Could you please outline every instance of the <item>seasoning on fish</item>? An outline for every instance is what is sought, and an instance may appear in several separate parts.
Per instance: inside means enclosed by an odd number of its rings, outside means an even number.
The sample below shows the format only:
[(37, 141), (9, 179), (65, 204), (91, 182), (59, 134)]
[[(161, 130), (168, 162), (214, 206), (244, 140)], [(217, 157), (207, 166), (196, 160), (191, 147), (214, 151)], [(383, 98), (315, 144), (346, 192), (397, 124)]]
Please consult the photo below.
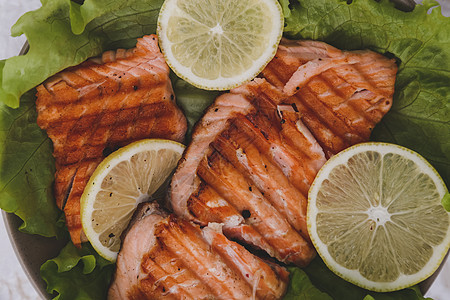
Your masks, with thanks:
[(54, 190), (57, 204), (65, 213), (67, 226), (75, 246), (85, 240), (80, 221), (80, 198), (90, 177), (101, 160), (113, 151), (134, 141), (146, 138), (162, 138), (183, 141), (186, 130), (186, 119), (175, 103), (175, 98), (169, 78), (169, 69), (158, 47), (157, 36), (151, 35), (139, 39), (135, 48), (128, 50), (107, 51), (99, 58), (91, 59), (77, 66), (69, 68), (53, 76), (37, 87), (37, 97), (36, 106), (38, 114), (37, 124), (45, 130), (53, 142), (53, 155), (56, 161), (56, 169)]
[(177, 214), (202, 225), (212, 222), (223, 223), (223, 232), (228, 237), (264, 251), (283, 262), (306, 266), (316, 254), (307, 233), (306, 218), (307, 194), (310, 186), (320, 168), (330, 156), (351, 145), (368, 140), (372, 129), (389, 109), (392, 103), (396, 70), (395, 62), (371, 51), (344, 52), (321, 42), (303, 41), (289, 41), (284, 38), (275, 57), (257, 79), (218, 97), (198, 123), (193, 133), (191, 142), (185, 152), (173, 177), (169, 193), (172, 206)]
[(159, 210), (155, 204), (146, 204), (138, 210), (131, 226), (124, 239), (117, 261), (116, 270), (113, 281), (108, 293), (108, 299), (280, 299), (285, 293), (289, 279), (289, 274), (284, 268), (274, 264), (266, 262), (250, 253), (242, 246), (229, 240), (223, 235), (219, 224), (212, 224), (202, 229), (197, 225)]

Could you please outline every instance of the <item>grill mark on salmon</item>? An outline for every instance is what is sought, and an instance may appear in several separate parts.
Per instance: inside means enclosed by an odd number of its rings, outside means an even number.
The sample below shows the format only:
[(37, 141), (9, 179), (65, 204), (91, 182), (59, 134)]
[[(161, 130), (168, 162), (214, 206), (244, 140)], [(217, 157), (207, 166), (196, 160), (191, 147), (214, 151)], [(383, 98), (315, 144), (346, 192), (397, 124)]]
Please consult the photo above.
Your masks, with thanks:
[[(277, 126), (283, 121), (280, 119), (267, 120), (267, 118), (263, 118), (259, 115), (253, 116), (247, 116), (253, 126), (244, 121), (240, 124), (245, 124), (245, 126), (240, 127), (246, 134), (255, 136), (255, 134), (250, 131), (256, 127), (261, 128), (264, 138), (263, 140), (259, 135), (259, 143), (257, 143), (259, 150), (267, 155), (271, 161), (281, 169), (285, 176), (291, 179), (291, 181), (299, 190), (307, 193), (310, 184), (315, 176), (316, 172), (312, 168), (316, 165), (322, 166), (325, 160), (324, 155), (319, 152), (319, 156), (312, 159), (305, 159), (302, 157), (303, 151), (295, 151), (289, 144), (285, 142), (286, 138), (281, 133), (282, 127), (288, 127), (289, 123), (283, 126)], [(241, 118), (237, 120), (239, 122), (244, 119)], [(276, 124), (275, 126), (271, 124)]]
[(315, 256), (306, 228), (307, 193), (318, 171), (329, 157), (352, 145), (369, 139), (371, 131), (389, 109), (392, 103), (396, 70), (395, 62), (371, 51), (359, 51), (345, 52), (321, 42), (307, 41), (291, 41), (283, 39), (274, 58), (255, 80), (218, 97), (195, 127), (191, 143), (185, 151), (173, 177), (169, 192), (171, 204), (177, 214), (203, 225), (213, 222), (223, 222), (223, 232), (227, 237), (265, 251), (282, 262), (304, 266)]
[(274, 257), (276, 255), (276, 251), (256, 229), (250, 225), (245, 224), (246, 220), (250, 218), (251, 214), (249, 210), (240, 212), (236, 207), (232, 205), (223, 198), (210, 186), (203, 182), (202, 182), (199, 187), (198, 191), (189, 197), (188, 205), (188, 209), (194, 216), (194, 220), (198, 223), (205, 225), (209, 223), (219, 223), (223, 224), (223, 231), (227, 237), (233, 240), (238, 240), (255, 248), (265, 251)]
[[(203, 145), (190, 144), (196, 146), (203, 146), (203, 150), (193, 153), (201, 162), (196, 166), (198, 177), (188, 174), (196, 186), (188, 187), (193, 193), (203, 181), (213, 189), (232, 209), (226, 211), (230, 214), (222, 219), (226, 235), (268, 252), (272, 256), (284, 262), (292, 262), (304, 267), (315, 255), (306, 232), (306, 198), (292, 185), (288, 183), (293, 174), (305, 181), (304, 168), (294, 168), (295, 164), (302, 166), (302, 162), (295, 158), (295, 152), (291, 149), (287, 150), (278, 131), (281, 125), (266, 126), (278, 115), (276, 103), (283, 101), (283, 94), (264, 80), (257, 79), (246, 86), (235, 90), (218, 98), (216, 102), (208, 111), (202, 120), (206, 126), (200, 128), (210, 134), (210, 139)], [(289, 201), (289, 211), (285, 209), (278, 211), (270, 200), (276, 201), (275, 206), (284, 207), (287, 199), (274, 199), (278, 192), (269, 190), (276, 187), (266, 179), (256, 183), (250, 174), (263, 175), (253, 165), (243, 166), (239, 159), (238, 149), (244, 149), (254, 144), (253, 153), (261, 153), (259, 157), (272, 172), (283, 178), (281, 182), (288, 190), (280, 192), (289, 195), (301, 195), (303, 201)], [(223, 123), (219, 125), (208, 121), (209, 112), (225, 117)], [(172, 186), (179, 184), (177, 174), (172, 178)], [(291, 157), (291, 161), (283, 162), (279, 155)], [(239, 101), (234, 109), (229, 108), (231, 101)], [(234, 144), (234, 159), (232, 147), (226, 148), (225, 142)], [(251, 217), (244, 218), (240, 217), (246, 210)], [(172, 203), (174, 210), (178, 213), (181, 209)], [(247, 132), (241, 129), (243, 124), (247, 124)], [(203, 209), (209, 202), (206, 196), (204, 202)], [(207, 216), (204, 208), (199, 214)], [(250, 157), (250, 161), (257, 161), (259, 158)], [(281, 124), (281, 119), (277, 118), (277, 124)], [(204, 139), (206, 135), (200, 135), (199, 139)], [(291, 169), (285, 166), (290, 163)], [(186, 162), (181, 160), (180, 166)], [(180, 184), (181, 189), (187, 187)], [(198, 219), (200, 215), (194, 212)], [(210, 146), (217, 146), (213, 150)], [(300, 228), (304, 236), (299, 233)], [(222, 107), (221, 102), (227, 106)]]
[(269, 245), (278, 250), (274, 256), (281, 261), (291, 261), (303, 266), (313, 258), (315, 253), (311, 246), (306, 241), (267, 200), (261, 193), (253, 183), (237, 170), (217, 152), (214, 151), (208, 158), (200, 163), (198, 170), (198, 175), (216, 190), (225, 199), (240, 211), (248, 210), (251, 216), (245, 221), (252, 225), (260, 234), (266, 240)]
[(289, 274), (284, 268), (264, 261), (253, 255), (240, 245), (227, 239), (221, 232), (221, 226), (217, 224), (212, 224), (202, 229), (197, 225), (171, 215), (166, 217), (164, 213), (160, 213), (154, 204), (146, 204), (137, 211), (151, 207), (150, 212), (142, 215), (138, 220), (135, 219), (125, 237), (117, 260), (116, 269), (112, 284), (108, 292), (108, 299), (246, 299), (280, 299), (286, 291)]
[[(142, 281), (148, 281), (139, 288), (144, 292), (147, 297), (157, 298), (161, 298), (173, 295), (178, 299), (185, 297), (192, 299), (196, 297), (200, 299), (206, 298), (214, 292), (208, 286), (202, 283), (195, 273), (190, 270), (183, 262), (183, 260), (179, 258), (177, 254), (170, 250), (163, 242), (159, 241), (158, 244), (159, 247), (155, 247), (152, 251), (144, 255), (141, 262), (141, 270), (148, 276)], [(157, 286), (161, 287), (155, 290)]]
[(353, 144), (368, 140), (372, 130), (391, 107), (397, 69), (396, 62), (370, 50), (353, 51), (342, 51), (324, 43), (313, 41), (290, 41), (284, 38), (275, 57), (262, 72), (261, 76), (290, 95), (289, 101), (296, 104), (300, 113), (304, 116), (302, 120), (316, 138), (328, 157), (340, 151)]
[[(296, 188), (291, 185), (280, 169), (275, 166), (265, 157), (259, 151), (246, 137), (239, 136), (239, 132), (235, 130), (230, 131), (230, 136), (234, 136), (232, 141), (221, 136), (212, 143), (213, 147), (219, 152), (241, 173), (251, 180), (266, 200), (270, 202), (296, 230), (304, 233), (303, 238), (310, 239), (307, 233), (306, 218), (306, 198)], [(302, 202), (301, 211), (298, 211), (298, 201)]]
[(204, 226), (211, 222), (228, 224), (229, 223), (242, 223), (244, 220), (239, 211), (224, 199), (210, 186), (203, 181), (196, 192), (191, 195), (188, 201), (188, 208), (191, 213), (195, 215), (196, 222)]
[(86, 184), (96, 167), (104, 157), (105, 149), (116, 149), (143, 138), (165, 138), (179, 141), (183, 141), (187, 126), (186, 120), (180, 109), (176, 105), (169, 75), (169, 70), (159, 49), (156, 35), (151, 35), (138, 39), (136, 48), (127, 50), (107, 51), (99, 58), (91, 59), (77, 66), (69, 68), (53, 76), (37, 87), (37, 96), (36, 107), (38, 114), (37, 124), (45, 130), (53, 142), (57, 171), (55, 175), (55, 196), (58, 207), (64, 210), (69, 231), (75, 245), (80, 244), (83, 237), (80, 220), (80, 198)]
[(220, 256), (209, 250), (209, 246), (203, 239), (200, 231), (185, 221), (175, 222), (175, 220), (169, 218), (166, 222), (157, 225), (156, 234), (160, 235), (159, 239), (162, 243), (166, 244), (171, 251), (176, 253), (177, 257), (186, 256), (190, 258), (184, 261), (188, 268), (194, 272), (199, 278), (210, 278), (207, 285), (210, 285), (215, 297), (223, 297), (226, 299), (240, 299), (247, 298), (251, 296), (250, 286), (247, 285), (245, 281), (235, 279), (240, 276), (228, 268)]

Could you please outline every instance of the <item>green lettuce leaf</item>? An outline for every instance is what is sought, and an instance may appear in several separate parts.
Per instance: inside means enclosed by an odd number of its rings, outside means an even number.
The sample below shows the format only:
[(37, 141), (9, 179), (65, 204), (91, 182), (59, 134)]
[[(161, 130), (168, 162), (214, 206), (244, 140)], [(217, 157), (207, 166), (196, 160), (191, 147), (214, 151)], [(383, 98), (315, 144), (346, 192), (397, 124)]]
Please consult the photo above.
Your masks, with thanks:
[(113, 264), (100, 257), (91, 246), (87, 243), (80, 249), (76, 248), (72, 243), (68, 243), (56, 258), (49, 260), (42, 265), (40, 270), (42, 278), (47, 284), (47, 291), (51, 294), (55, 293), (59, 294), (53, 299), (65, 300), (78, 299), (106, 299), (106, 295), (114, 268)]
[(448, 18), (442, 16), (439, 6), (432, 10), (431, 14), (426, 14), (430, 8), (438, 4), (433, 1), (423, 1), (423, 5), (419, 5), (411, 12), (403, 12), (393, 8), (393, 4), (386, 0), (379, 2), (371, 0), (355, 0), (350, 4), (344, 1), (334, 0), (309, 0), (293, 1), (281, 0), (286, 20), (285, 35), (291, 38), (298, 38), (320, 40), (342, 49), (370, 49), (397, 59), (399, 66), (392, 109), (375, 129), (372, 135), (371, 140), (389, 142), (401, 145), (416, 151), (425, 157), (439, 171), (448, 187), (450, 183), (450, 84), (450, 23)]
[(287, 292), (283, 298), (283, 300), (293, 300), (297, 299), (308, 300), (333, 300), (330, 296), (316, 288), (311, 282), (307, 274), (301, 269), (297, 267), (290, 267), (288, 269), (290, 273), (290, 281)]
[[(19, 100), (21, 95), (39, 84), (52, 75), (70, 66), (77, 65), (90, 57), (98, 55), (107, 49), (128, 48), (134, 46), (138, 37), (155, 32), (158, 13), (163, 0), (136, 0), (126, 1), (118, 0), (105, 2), (101, 0), (86, 0), (82, 6), (68, 0), (46, 0), (41, 8), (23, 15), (12, 28), (12, 36), (18, 36), (24, 34), (27, 38), (30, 48), (26, 55), (9, 58), (0, 65), (0, 102), (15, 108), (19, 106)], [(72, 32), (72, 27), (76, 33)]]
[[(329, 295), (333, 299), (360, 300), (363, 299), (388, 300), (422, 300), (424, 299), (417, 285), (415, 286), (398, 291), (395, 292), (383, 293), (372, 292), (354, 285), (344, 280), (330, 271), (320, 257), (316, 257), (303, 271), (307, 274), (311, 283), (320, 291)], [(291, 282), (290, 287), (296, 283)], [(324, 297), (319, 299), (328, 299)]]
[(52, 191), (52, 186), (55, 171), (51, 140), (47, 137), (46, 133), (41, 130), (36, 123), (37, 114), (35, 108), (35, 89), (22, 96), (22, 105), (16, 110), (0, 104), (0, 153), (0, 207), (6, 211), (14, 213), (20, 217), (24, 222), (20, 228), (21, 231), (33, 234), (38, 234), (49, 237), (57, 235), (58, 230), (57, 221), (61, 213), (56, 206)]
[(183, 111), (187, 119), (188, 126), (187, 136), (189, 140), (194, 126), (196, 122), (200, 119), (203, 114), (205, 110), (214, 100), (221, 92), (203, 90), (195, 87), (191, 85), (185, 81), (181, 79), (175, 78), (171, 80), (175, 82), (173, 86), (175, 95), (177, 99), (177, 103)]

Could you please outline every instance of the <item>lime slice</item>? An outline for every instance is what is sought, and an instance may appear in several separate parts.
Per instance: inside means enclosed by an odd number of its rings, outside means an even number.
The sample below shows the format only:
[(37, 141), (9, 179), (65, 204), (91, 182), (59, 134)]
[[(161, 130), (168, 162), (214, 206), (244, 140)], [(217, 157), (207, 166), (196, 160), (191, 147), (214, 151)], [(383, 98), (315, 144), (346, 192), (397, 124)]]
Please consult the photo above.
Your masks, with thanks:
[(157, 30), (162, 51), (168, 64), (179, 77), (197, 87), (209, 90), (226, 90), (236, 87), (258, 75), (274, 56), (282, 34), (284, 20), (281, 7), (277, 0), (223, 0), (219, 1), (203, 0), (166, 0), (160, 11)]
[(153, 194), (157, 191), (170, 175), (176, 166), (184, 150), (184, 145), (168, 140), (152, 139), (135, 142), (111, 154), (101, 162), (91, 177), (83, 193), (81, 200), (81, 220), (84, 232), (94, 248), (101, 256), (111, 261), (115, 261), (121, 244), (121, 234), (128, 224), (138, 204), (149, 200)]
[(366, 143), (351, 147), (332, 157), (319, 172), (309, 192), (307, 219), (310, 236), (319, 254), (330, 269), (342, 278), (366, 289), (384, 292), (402, 289), (417, 283), (429, 277), (437, 268), (450, 247), (450, 215), (440, 203), (446, 192), (445, 184), (438, 174), (428, 162), (418, 154), (408, 149), (396, 145), (381, 143)]

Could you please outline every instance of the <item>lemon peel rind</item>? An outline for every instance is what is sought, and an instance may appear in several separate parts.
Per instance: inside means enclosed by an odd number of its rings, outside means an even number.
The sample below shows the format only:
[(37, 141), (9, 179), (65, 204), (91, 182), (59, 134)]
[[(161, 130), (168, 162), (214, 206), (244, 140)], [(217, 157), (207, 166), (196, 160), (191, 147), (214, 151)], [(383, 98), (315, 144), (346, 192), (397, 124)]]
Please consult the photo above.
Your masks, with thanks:
[[(101, 234), (94, 231), (92, 227), (86, 224), (89, 224), (92, 216), (93, 208), (88, 214), (86, 211), (86, 207), (93, 207), (94, 197), (90, 197), (90, 195), (96, 195), (101, 188), (101, 183), (108, 173), (105, 170), (114, 168), (118, 163), (124, 161), (124, 156), (130, 158), (135, 154), (139, 153), (143, 149), (150, 144), (155, 145), (159, 144), (159, 146), (148, 150), (153, 150), (172, 149), (180, 153), (180, 157), (185, 148), (183, 144), (171, 140), (161, 139), (144, 139), (132, 143), (117, 150), (107, 157), (99, 164), (94, 172), (91, 176), (88, 182), (80, 200), (81, 220), (83, 231), (91, 244), (98, 254), (109, 261), (114, 262), (116, 261), (118, 253), (113, 251), (102, 245), (100, 241), (90, 237), (96, 237)], [(164, 145), (167, 147), (162, 147)]]
[[(391, 282), (377, 282), (364, 278), (358, 270), (350, 270), (336, 262), (333, 257), (329, 254), (327, 245), (323, 243), (317, 235), (316, 214), (312, 214), (313, 210), (317, 210), (315, 199), (313, 201), (313, 196), (317, 195), (321, 184), (328, 176), (332, 169), (338, 165), (346, 163), (353, 154), (360, 153), (366, 150), (372, 150), (380, 152), (383, 155), (387, 153), (399, 154), (409, 159), (418, 164), (422, 172), (430, 176), (433, 181), (441, 199), (447, 191), (446, 185), (434, 167), (418, 153), (410, 149), (394, 144), (379, 142), (368, 142), (355, 145), (344, 150), (328, 160), (320, 170), (311, 186), (308, 195), (307, 218), (307, 226), (313, 244), (321, 258), (330, 270), (340, 277), (349, 282), (366, 289), (377, 292), (390, 292), (406, 288), (419, 283), (432, 275), (439, 267), (450, 248), (450, 226), (448, 229), (445, 237), (441, 244), (433, 247), (433, 254), (429, 261), (423, 266), (422, 270), (414, 274), (410, 275), (401, 274), (397, 279)], [(355, 148), (360, 150), (353, 153)], [(450, 213), (448, 215), (450, 220)]]
[(237, 76), (233, 76), (233, 81), (226, 77), (222, 77), (212, 80), (200, 77), (194, 74), (191, 69), (180, 64), (175, 65), (173, 62), (178, 62), (172, 53), (169, 40), (166, 34), (167, 30), (169, 14), (164, 14), (167, 6), (174, 6), (179, 0), (165, 0), (160, 10), (157, 25), (157, 34), (161, 51), (165, 58), (166, 62), (172, 71), (180, 78), (198, 88), (206, 90), (216, 90), (221, 91), (233, 89), (251, 81), (260, 73), (275, 56), (282, 37), (284, 25), (284, 17), (281, 6), (278, 1), (266, 0), (261, 0), (270, 7), (271, 11), (276, 11), (279, 16), (278, 23), (275, 18), (274, 20), (279, 26), (273, 29), (273, 32), (267, 34), (271, 35), (271, 39), (263, 53), (259, 58), (253, 61), (252, 67), (245, 72)]

